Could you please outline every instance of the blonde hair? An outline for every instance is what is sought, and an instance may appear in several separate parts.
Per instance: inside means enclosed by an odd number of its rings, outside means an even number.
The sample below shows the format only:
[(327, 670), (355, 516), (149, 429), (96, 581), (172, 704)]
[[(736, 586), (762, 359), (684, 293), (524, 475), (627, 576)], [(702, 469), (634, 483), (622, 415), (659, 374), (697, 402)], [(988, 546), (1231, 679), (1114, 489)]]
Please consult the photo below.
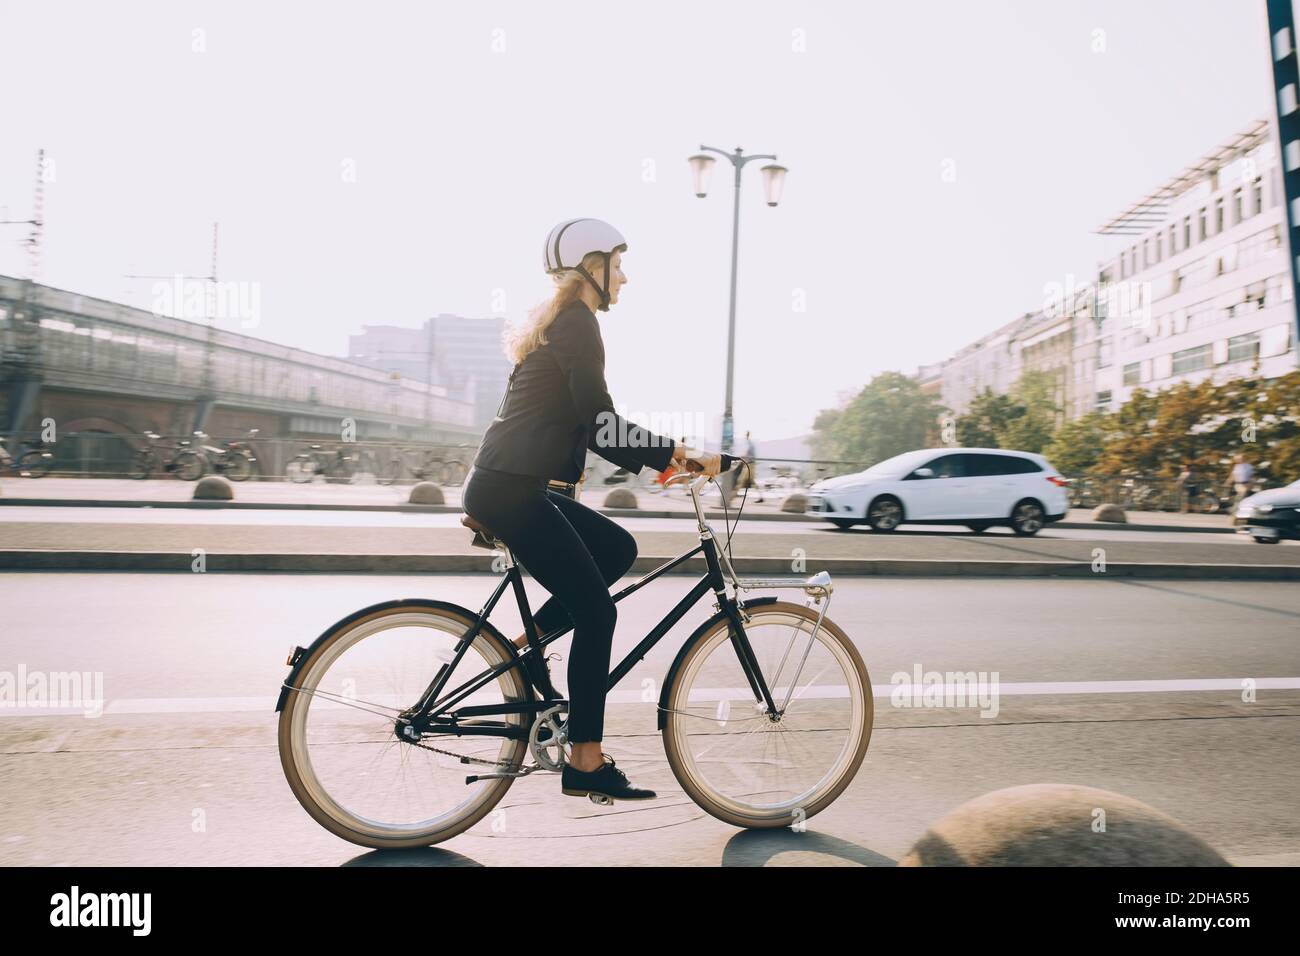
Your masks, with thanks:
[[(520, 326), (507, 328), (503, 338), (505, 354), (515, 364), (521, 363), (528, 354), (547, 343), (545, 333), (560, 312), (575, 301), (579, 301), (581, 289), (587, 284), (586, 278), (578, 272), (570, 270), (551, 276), (557, 288), (550, 297), (530, 310), (528, 320)], [(583, 258), (582, 265), (597, 281), (604, 269), (605, 259), (603, 254), (594, 251)]]

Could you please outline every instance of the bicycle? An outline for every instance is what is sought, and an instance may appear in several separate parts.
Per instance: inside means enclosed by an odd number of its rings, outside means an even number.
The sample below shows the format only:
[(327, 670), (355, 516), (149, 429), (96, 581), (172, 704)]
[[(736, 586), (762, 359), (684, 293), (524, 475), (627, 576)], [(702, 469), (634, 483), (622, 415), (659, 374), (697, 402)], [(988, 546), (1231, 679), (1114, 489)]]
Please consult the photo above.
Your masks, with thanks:
[(39, 440), (21, 445), (19, 453), (15, 459), (4, 446), (6, 439), (0, 437), (0, 472), (11, 471), (15, 476), (37, 479), (45, 476), (54, 468), (55, 456), (46, 443)]
[(324, 476), (327, 483), (352, 483), (356, 476), (356, 464), (352, 456), (345, 454), (342, 448), (335, 448), (332, 454), (324, 450), (321, 444), (311, 444), (309, 449), (296, 455), (286, 466), (286, 474), (293, 483), (311, 483), (318, 475)]
[[(157, 470), (175, 474), (183, 480), (196, 481), (206, 472), (206, 464), (202, 456), (193, 451), (189, 440), (179, 440), (170, 448), (160, 448), (158, 443), (162, 440), (159, 434), (147, 431), (142, 434), (147, 444), (135, 450), (128, 473), (131, 478), (138, 480), (147, 479)], [(162, 455), (164, 451), (171, 453), (164, 463)]]
[[(280, 762), (295, 798), (321, 826), (345, 840), (374, 849), (434, 845), (466, 831), (492, 810), (516, 779), (541, 771), (560, 772), (567, 761), (567, 699), (543, 696), (527, 675), (525, 654), (537, 655), (572, 628), (572, 623), (537, 637), (520, 570), (508, 547), (482, 524), (464, 515), (475, 545), (500, 552), (506, 574), (478, 613), (449, 602), (423, 598), (386, 601), (355, 612), (329, 627), (308, 648), (294, 647), (276, 705)], [(708, 571), (608, 675), (611, 690), (709, 590), (715, 594), (715, 613), (686, 638), (661, 686), (656, 717), (672, 772), (690, 799), (714, 817), (741, 828), (784, 828), (826, 809), (849, 785), (865, 757), (873, 722), (872, 684), (860, 654), (843, 630), (825, 616), (834, 586), (825, 570), (808, 577), (741, 577), (734, 572), (727, 543), (721, 548), (701, 509), (699, 489), (713, 478), (677, 473), (668, 480), (687, 479), (697, 516), (700, 544), (678, 558), (665, 562), (613, 596), (616, 603), (701, 552)], [(520, 650), (487, 620), (507, 587), (513, 588), (529, 644)], [(797, 587), (806, 593), (807, 605), (768, 596), (742, 599), (741, 590)], [(738, 460), (722, 456), (727, 469)]]

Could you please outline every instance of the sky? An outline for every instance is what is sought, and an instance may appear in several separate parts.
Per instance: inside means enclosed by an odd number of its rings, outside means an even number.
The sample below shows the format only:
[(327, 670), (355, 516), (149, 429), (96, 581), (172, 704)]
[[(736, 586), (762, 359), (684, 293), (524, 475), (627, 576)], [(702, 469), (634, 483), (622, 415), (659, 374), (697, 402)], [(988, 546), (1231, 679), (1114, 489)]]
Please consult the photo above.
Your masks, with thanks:
[[(741, 185), (734, 402), (736, 433), (767, 441), (807, 433), (819, 410), (840, 404), (878, 373), (938, 362), (986, 332), (1042, 305), (1047, 286), (1086, 280), (1115, 246), (1092, 230), (1257, 118), (1272, 118), (1263, 0), (932, 0), (928, 2), (599, 2), (81, 3), (1, 1), (0, 219), (29, 219), (37, 148), (47, 150), (41, 282), (150, 309), (156, 283), (126, 275), (209, 275), (213, 222), (220, 222), (219, 278), (239, 284), (257, 310), (222, 327), (336, 356), (363, 324), (412, 325), (440, 312), (521, 320), (549, 291), (541, 245), (554, 223), (581, 215), (607, 219), (628, 237), (621, 301), (601, 317), (610, 392), (625, 415), (675, 415), (717, 423), (724, 402), (734, 188), (730, 164), (719, 159), (707, 198), (694, 197), (687, 158), (704, 146), (773, 154), (789, 171), (780, 204), (765, 205), (759, 161), (747, 165)], [(24, 228), (0, 225), (0, 274), (25, 275)]]

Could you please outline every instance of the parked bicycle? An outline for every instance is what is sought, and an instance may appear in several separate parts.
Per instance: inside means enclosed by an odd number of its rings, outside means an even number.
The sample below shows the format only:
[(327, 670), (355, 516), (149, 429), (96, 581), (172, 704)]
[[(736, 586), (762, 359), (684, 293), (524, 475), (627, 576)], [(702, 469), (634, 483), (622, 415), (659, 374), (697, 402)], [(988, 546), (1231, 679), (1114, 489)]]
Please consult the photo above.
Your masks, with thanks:
[(458, 458), (447, 458), (430, 449), (404, 449), (392, 447), (385, 453), (366, 453), (364, 470), (373, 471), (379, 484), (390, 485), (408, 475), (416, 481), (430, 480), (444, 487), (454, 487), (462, 485), (468, 475), (468, 466)]
[(301, 452), (292, 459), (286, 467), (286, 474), (294, 483), (307, 483), (312, 481), (319, 475), (323, 476), (327, 482), (348, 483), (354, 481), (357, 471), (354, 456), (345, 453), (342, 447), (335, 448), (332, 453), (325, 451), (322, 445), (312, 444), (307, 451)]
[[(498, 805), (515, 779), (540, 771), (561, 772), (568, 759), (567, 700), (542, 696), (525, 671), (523, 654), (539, 655), (573, 625), (537, 637), (519, 565), (494, 532), (465, 515), (476, 545), (502, 552), (506, 573), (480, 612), (432, 598), (392, 600), (357, 611), (327, 629), (309, 647), (293, 649), (277, 703), (279, 756), (290, 788), (305, 810), (329, 832), (360, 845), (379, 849), (437, 844), (467, 830)], [(704, 519), (698, 491), (713, 478), (677, 474), (668, 480), (686, 479), (698, 520), (700, 544), (612, 596), (616, 603), (702, 551), (708, 571), (610, 674), (608, 686), (613, 689), (698, 601), (712, 592), (717, 612), (687, 637), (660, 686), (656, 719), (671, 770), (687, 795), (709, 814), (740, 828), (777, 828), (801, 822), (829, 806), (848, 786), (865, 758), (873, 723), (872, 685), (860, 655), (849, 635), (826, 616), (833, 583), (825, 570), (808, 577), (741, 577), (732, 568), (728, 539), (721, 540)], [(521, 652), (488, 618), (507, 587), (512, 587), (530, 644)], [(773, 588), (802, 589), (807, 605), (767, 596), (742, 599), (740, 591)], [(724, 470), (739, 460), (724, 454)]]
[(53, 469), (55, 462), (54, 453), (46, 443), (41, 440), (20, 444), (17, 456), (12, 455), (5, 446), (6, 440), (0, 436), (0, 473), (11, 473), (16, 477), (40, 478), (46, 475)]
[(148, 479), (155, 473), (173, 474), (184, 480), (195, 481), (208, 470), (205, 461), (193, 448), (190, 440), (179, 440), (168, 446), (162, 445), (163, 439), (159, 434), (147, 431), (143, 434), (146, 444), (134, 451), (128, 475), (137, 480)]

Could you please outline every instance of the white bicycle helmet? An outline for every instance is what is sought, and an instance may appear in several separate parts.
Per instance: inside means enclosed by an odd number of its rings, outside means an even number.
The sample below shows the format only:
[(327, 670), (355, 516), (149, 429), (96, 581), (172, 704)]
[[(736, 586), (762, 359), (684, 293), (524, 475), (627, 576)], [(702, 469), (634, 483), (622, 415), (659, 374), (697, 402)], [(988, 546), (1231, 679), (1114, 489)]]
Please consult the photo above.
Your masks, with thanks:
[[(610, 259), (615, 252), (627, 251), (627, 242), (620, 232), (608, 223), (594, 218), (576, 218), (559, 223), (548, 234), (544, 249), (544, 268), (547, 273), (553, 275), (572, 270), (584, 276), (600, 296), (599, 310), (608, 312), (609, 294)], [(601, 253), (605, 258), (604, 287), (600, 286), (581, 264), (584, 257), (593, 252)]]

